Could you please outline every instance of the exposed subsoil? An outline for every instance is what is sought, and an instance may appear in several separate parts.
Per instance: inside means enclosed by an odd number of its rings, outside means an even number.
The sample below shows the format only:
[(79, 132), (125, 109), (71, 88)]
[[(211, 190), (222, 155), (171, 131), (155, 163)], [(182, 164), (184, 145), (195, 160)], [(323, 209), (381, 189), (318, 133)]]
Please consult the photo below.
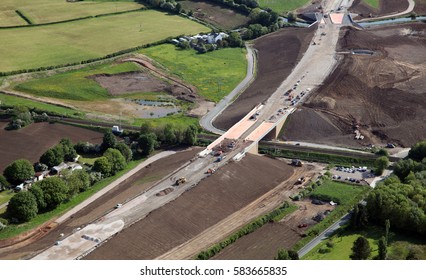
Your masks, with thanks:
[[(271, 260), (275, 258), (279, 249), (289, 249), (298, 242), (309, 227), (318, 224), (312, 218), (318, 214), (328, 210), (332, 210), (335, 208), (329, 204), (321, 205), (316, 205), (312, 204), (310, 199), (295, 203), (300, 208), (279, 222), (273, 222), (266, 224), (259, 229), (239, 239), (216, 255), (211, 259), (230, 260), (236, 260), (240, 259), (249, 260)], [(308, 227), (298, 228), (301, 224), (306, 224)]]
[(235, 10), (233, 10), (228, 7), (222, 7), (216, 3), (203, 1), (181, 1), (182, 7), (187, 11), (191, 10), (193, 12), (193, 16), (199, 19), (224, 29), (231, 29), (236, 28), (240, 26), (246, 25), (249, 21), (249, 17)]
[(7, 124), (7, 123), (0, 123), (0, 171), (2, 172), (6, 166), (15, 160), (20, 159), (27, 159), (32, 163), (37, 162), (42, 154), (49, 148), (57, 144), (63, 138), (70, 138), (73, 143), (77, 143), (79, 141), (87, 141), (95, 144), (102, 142), (103, 134), (91, 130), (68, 125), (43, 123), (35, 123), (18, 130), (8, 131), (4, 130)]
[(122, 94), (140, 92), (160, 92), (167, 91), (168, 85), (165, 83), (146, 73), (140, 72), (126, 72), (128, 73), (110, 74), (99, 74), (88, 77), (94, 80), (99, 83), (99, 85), (108, 90), (109, 93), (114, 96)]
[(301, 58), (308, 47), (314, 33), (316, 26), (309, 28), (284, 28), (277, 32), (262, 37), (255, 40), (254, 47), (258, 52), (258, 63), (257, 76), (251, 85), (228, 107), (224, 111), (214, 122), (215, 127), (226, 130), (241, 119), (245, 115), (255, 106), (262, 102), (267, 100), (291, 72), (294, 67)]
[(145, 218), (119, 233), (113, 238), (88, 255), (85, 259), (152, 259), (159, 256), (190, 239), (243, 207), (291, 176), (294, 169), (284, 162), (263, 157), (248, 155), (242, 161), (229, 163), (226, 168), (222, 168), (202, 182), (195, 188), (164, 206), (152, 212)]
[[(426, 138), (426, 35), (424, 23), (384, 27), (367, 30), (357, 30), (350, 28), (343, 29), (339, 43), (339, 51), (346, 52), (340, 64), (324, 83), (307, 101), (297, 112), (291, 115), (286, 124), (282, 137), (286, 140), (308, 141), (326, 144), (352, 146), (365, 146), (371, 144), (378, 144), (395, 143), (406, 148), (418, 141)], [(358, 49), (374, 50), (375, 55), (355, 55), (347, 52)], [(354, 140), (354, 132), (357, 128), (365, 138), (361, 140)]]
[(350, 12), (358, 14), (358, 18), (367, 18), (376, 17), (402, 12), (408, 8), (409, 4), (407, 0), (380, 0), (380, 4), (378, 10), (366, 4), (361, 0), (354, 0), (353, 4), (349, 10)]
[(201, 149), (199, 148), (183, 151), (157, 161), (148, 166), (113, 189), (92, 203), (75, 214), (69, 219), (40, 239), (30, 244), (20, 248), (16, 248), (0, 249), (0, 259), (14, 259), (23, 258), (28, 255), (32, 255), (39, 251), (52, 245), (58, 238), (61, 233), (69, 234), (77, 227), (81, 227), (100, 217), (107, 212), (114, 208), (116, 204), (124, 202), (136, 196), (153, 185), (159, 180), (195, 156)]

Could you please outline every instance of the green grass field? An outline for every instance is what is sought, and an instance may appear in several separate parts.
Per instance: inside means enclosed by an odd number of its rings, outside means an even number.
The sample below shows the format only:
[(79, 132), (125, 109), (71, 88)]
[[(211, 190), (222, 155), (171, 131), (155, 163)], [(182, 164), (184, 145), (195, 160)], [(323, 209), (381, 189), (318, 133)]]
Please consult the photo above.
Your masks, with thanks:
[(367, 187), (363, 186), (349, 185), (350, 184), (341, 183), (329, 180), (325, 180), (321, 185), (316, 187), (310, 194), (310, 196), (315, 197), (328, 197), (332, 200), (339, 203), (345, 205), (348, 203), (361, 193), (366, 190)]
[(60, 115), (74, 117), (82, 117), (84, 114), (76, 110), (71, 109), (59, 106), (49, 104), (30, 100), (28, 99), (15, 96), (7, 95), (0, 93), (0, 101), (1, 105), (11, 106), (22, 105), (26, 106), (29, 108), (33, 108), (41, 110), (47, 112), (52, 112)]
[(166, 68), (173, 74), (181, 78), (191, 84), (197, 87), (200, 95), (212, 101), (217, 102), (232, 91), (246, 75), (247, 61), (245, 57), (246, 53), (245, 49), (235, 48), (229, 48), (206, 53), (207, 54), (198, 54), (193, 50), (177, 50), (173, 45), (167, 44), (160, 45), (141, 50), (140, 52), (150, 57), (158, 62)]
[(15, 194), (14, 191), (10, 190), (5, 190), (7, 191), (1, 191), (0, 194), (0, 205), (1, 205), (9, 201), (11, 197)]
[[(369, 242), (372, 252), (370, 258), (371, 259), (375, 258), (378, 254), (378, 242), (381, 237), (385, 235), (384, 229), (379, 227), (371, 226), (365, 230), (359, 231), (354, 231), (346, 229), (336, 233), (326, 240), (322, 242), (301, 259), (308, 260), (350, 260), (351, 249), (355, 240), (361, 236), (365, 237)], [(419, 238), (391, 232), (389, 238), (388, 255), (388, 259), (404, 259), (408, 253), (408, 248), (411, 246), (415, 246), (421, 249), (425, 255), (426, 251), (425, 241)], [(326, 244), (329, 240), (333, 243), (333, 247), (329, 249)], [(328, 248), (329, 252), (325, 252), (323, 251)], [(321, 248), (323, 253), (319, 253)]]
[(28, 25), (14, 10), (19, 10), (35, 24), (55, 22), (90, 16), (119, 12), (138, 9), (144, 6), (140, 4), (132, 1), (88, 1), (71, 3), (64, 0), (37, 0), (35, 5), (34, 0), (2, 0), (0, 8), (0, 26)]
[(363, 0), (363, 2), (376, 9), (378, 9), (380, 5), (378, 4), (380, 4), (380, 0)]
[(84, 60), (101, 57), (122, 50), (158, 41), (171, 36), (177, 36), (181, 34), (193, 34), (210, 31), (207, 27), (184, 18), (152, 10), (122, 14), (53, 25), (35, 27), (6, 29), (0, 30), (0, 38), (7, 38), (7, 44), (0, 45), (0, 72), (35, 68), (43, 66), (50, 66), (68, 63), (74, 63)]
[(82, 69), (54, 75), (49, 77), (33, 80), (20, 84), (15, 87), (16, 90), (39, 96), (61, 99), (88, 101), (104, 99), (111, 97), (106, 89), (102, 88), (97, 82), (87, 77), (97, 74), (114, 74), (141, 70), (135, 63), (126, 62), (128, 63), (116, 64), (105, 64), (93, 66), (89, 66)]
[(258, 0), (260, 8), (261, 7), (267, 7), (280, 14), (284, 14), (286, 12), (295, 10), (311, 2), (310, 0)]

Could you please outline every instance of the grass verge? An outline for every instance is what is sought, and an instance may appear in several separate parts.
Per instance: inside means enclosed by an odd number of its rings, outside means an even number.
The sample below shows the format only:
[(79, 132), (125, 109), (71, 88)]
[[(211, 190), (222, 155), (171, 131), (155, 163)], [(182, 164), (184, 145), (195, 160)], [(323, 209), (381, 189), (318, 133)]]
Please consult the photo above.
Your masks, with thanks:
[(374, 159), (364, 159), (346, 156), (335, 155), (323, 153), (313, 152), (293, 151), (282, 149), (276, 149), (264, 147), (260, 147), (258, 152), (265, 154), (278, 157), (291, 158), (297, 158), (303, 160), (318, 162), (322, 162), (332, 164), (346, 166), (351, 166), (355, 165), (360, 166), (366, 166), (370, 167), (374, 166)]

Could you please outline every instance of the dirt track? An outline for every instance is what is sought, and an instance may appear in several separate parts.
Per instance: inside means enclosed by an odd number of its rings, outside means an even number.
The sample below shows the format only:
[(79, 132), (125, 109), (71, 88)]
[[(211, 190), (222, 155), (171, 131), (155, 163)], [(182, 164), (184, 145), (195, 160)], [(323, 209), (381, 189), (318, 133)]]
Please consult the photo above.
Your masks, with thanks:
[[(344, 29), (340, 43), (340, 51), (350, 51), (356, 49), (366, 49), (375, 51), (375, 55), (360, 55), (346, 54), (337, 69), (297, 112), (290, 117), (283, 134), (283, 139), (336, 145), (357, 146), (365, 146), (369, 144), (383, 144), (391, 142), (406, 147), (426, 137), (426, 99), (424, 98), (426, 82), (426, 43), (425, 24), (419, 23), (373, 29), (366, 31), (358, 31), (351, 29)], [(365, 136), (365, 140), (354, 140), (354, 133), (355, 125), (359, 125), (360, 133)]]
[(286, 28), (274, 33), (267, 35), (255, 40), (254, 48), (258, 51), (258, 63), (257, 76), (253, 83), (214, 121), (214, 126), (223, 130), (227, 130), (255, 106), (260, 103), (268, 99), (271, 95), (285, 79), (303, 55), (307, 48), (315, 30), (314, 26), (313, 28)]
[(98, 132), (73, 126), (60, 124), (36, 123), (22, 129), (13, 131), (7, 131), (3, 129), (8, 124), (4, 123), (0, 123), (0, 171), (3, 171), (6, 166), (15, 160), (23, 158), (27, 159), (31, 162), (37, 162), (42, 154), (50, 147), (57, 144), (62, 138), (69, 138), (75, 143), (79, 141), (87, 141), (93, 143), (101, 143), (102, 141), (103, 134)]
[(240, 162), (228, 164), (226, 168), (222, 168), (207, 179), (203, 181), (195, 188), (161, 208), (154, 211), (144, 219), (121, 232), (115, 237), (88, 255), (86, 259), (152, 259), (159, 256), (190, 239), (243, 207), (288, 178), (293, 172), (292, 168), (283, 162), (266, 158), (249, 155)]

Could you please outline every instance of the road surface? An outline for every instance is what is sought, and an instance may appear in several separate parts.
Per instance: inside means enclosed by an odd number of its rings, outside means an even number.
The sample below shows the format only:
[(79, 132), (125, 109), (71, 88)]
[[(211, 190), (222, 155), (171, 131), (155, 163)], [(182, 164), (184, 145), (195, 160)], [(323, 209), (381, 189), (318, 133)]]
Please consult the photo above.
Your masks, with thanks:
[(321, 242), (326, 239), (331, 235), (339, 228), (344, 225), (349, 221), (350, 215), (349, 213), (348, 213), (320, 234), (317, 237), (312, 240), (301, 249), (298, 252), (299, 257), (301, 258), (313, 249)]
[(247, 54), (247, 62), (248, 60), (247, 68), (247, 72), (246, 76), (243, 81), (241, 81), (234, 90), (226, 96), (210, 111), (204, 116), (200, 119), (200, 124), (204, 129), (213, 133), (221, 135), (225, 133), (225, 131), (216, 128), (212, 124), (216, 117), (224, 111), (233, 101), (237, 95), (247, 88), (251, 83), (253, 81), (256, 67), (256, 55), (253, 49), (250, 45), (246, 44)]

